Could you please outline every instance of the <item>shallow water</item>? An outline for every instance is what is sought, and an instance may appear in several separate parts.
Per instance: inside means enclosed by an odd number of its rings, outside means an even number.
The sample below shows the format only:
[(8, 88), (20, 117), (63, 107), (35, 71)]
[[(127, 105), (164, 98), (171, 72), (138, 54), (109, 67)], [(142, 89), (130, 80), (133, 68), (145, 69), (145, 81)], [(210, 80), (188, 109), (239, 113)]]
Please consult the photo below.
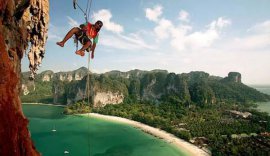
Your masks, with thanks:
[[(127, 125), (103, 120), (102, 119), (90, 118), (79, 116), (66, 116), (61, 113), (63, 108), (54, 106), (34, 105), (28, 105), (24, 104), (23, 107), (24, 112), (30, 121), (29, 130), (30, 128), (31, 135), (37, 148), (42, 154), (44, 156), (59, 156), (63, 155), (84, 156), (92, 155), (93, 156), (175, 156), (186, 155), (176, 147), (162, 140), (156, 138), (139, 130)], [(70, 154), (64, 154), (64, 151), (68, 151)], [(52, 129), (56, 129), (56, 132), (52, 132)]]
[(258, 108), (256, 108), (263, 112), (267, 112), (270, 116), (270, 102), (259, 102), (261, 103), (256, 103), (258, 104)]
[[(256, 104), (258, 104), (258, 109), (263, 112), (267, 112), (270, 116), (270, 101), (266, 102), (262, 102)], [(263, 93), (270, 95), (270, 86), (254, 86), (252, 87)]]

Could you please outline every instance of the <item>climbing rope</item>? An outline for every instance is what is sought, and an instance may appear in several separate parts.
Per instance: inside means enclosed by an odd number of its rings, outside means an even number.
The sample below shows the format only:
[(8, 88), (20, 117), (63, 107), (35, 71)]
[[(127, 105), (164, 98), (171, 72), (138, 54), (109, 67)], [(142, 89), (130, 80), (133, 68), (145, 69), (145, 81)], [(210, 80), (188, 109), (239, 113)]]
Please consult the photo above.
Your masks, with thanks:
[[(86, 6), (89, 6), (87, 7), (88, 11), (87, 17), (88, 19), (90, 15), (90, 11), (92, 6), (92, 0), (90, 0), (90, 4)], [(89, 2), (89, 0), (88, 0), (88, 4)]]
[[(86, 82), (85, 95), (87, 95), (87, 103), (89, 107), (89, 112), (90, 110), (90, 61), (91, 57), (90, 54), (90, 50), (89, 53), (88, 58), (88, 62), (87, 66), (88, 64), (87, 78)], [(90, 13), (92, 4), (92, 0), (88, 0), (87, 3), (85, 11), (80, 6), (77, 2), (77, 0), (73, 0), (73, 6), (75, 10), (77, 5), (79, 9), (83, 12), (86, 23), (88, 22), (88, 20)], [(88, 140), (87, 138), (88, 144), (88, 155), (90, 156), (90, 132), (89, 134), (90, 126), (90, 122), (88, 122)], [(76, 46), (76, 52), (78, 49), (78, 41), (77, 39)], [(88, 119), (90, 116), (90, 111), (88, 114)], [(84, 99), (85, 101), (85, 98)]]
[(78, 9), (79, 8), (84, 15), (84, 17), (87, 23), (88, 21), (88, 19), (89, 17), (92, 4), (92, 0), (88, 0), (87, 3), (85, 11), (84, 11), (80, 5), (78, 4), (77, 0), (73, 0), (73, 6), (75, 10), (77, 5)]
[[(89, 53), (88, 58), (88, 69), (87, 73), (88, 71), (87, 78), (87, 82), (86, 86), (87, 90), (87, 101), (89, 108), (88, 119), (90, 118), (90, 114), (89, 116), (90, 112), (90, 57), (91, 59), (90, 55), (90, 51)], [(90, 122), (88, 122), (88, 152), (89, 156), (90, 156), (90, 132), (89, 134), (90, 126)]]
[[(88, 18), (89, 18), (92, 5), (92, 0), (88, 0), (87, 3), (85, 11), (84, 11), (80, 5), (78, 4), (77, 0), (73, 0), (73, 6), (75, 10), (77, 5), (78, 7), (84, 15), (84, 16), (86, 23), (88, 22)], [(76, 51), (78, 51), (78, 40), (75, 36), (74, 38), (74, 42), (76, 46)]]

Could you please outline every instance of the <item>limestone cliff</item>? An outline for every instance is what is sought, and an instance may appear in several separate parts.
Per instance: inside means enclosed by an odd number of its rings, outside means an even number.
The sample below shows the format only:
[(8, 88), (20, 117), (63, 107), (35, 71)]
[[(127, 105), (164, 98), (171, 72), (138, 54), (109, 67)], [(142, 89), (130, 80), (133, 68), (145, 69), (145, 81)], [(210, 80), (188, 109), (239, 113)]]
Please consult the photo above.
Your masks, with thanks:
[(124, 95), (121, 93), (117, 92), (113, 93), (109, 91), (110, 92), (97, 92), (95, 96), (94, 97), (94, 107), (103, 107), (107, 105), (108, 104), (118, 104), (123, 103), (124, 99)]
[(38, 68), (41, 64), (43, 58), (45, 54), (45, 46), (47, 39), (48, 35), (49, 15), (49, 4), (48, 0), (24, 0), (30, 2), (30, 6), (27, 9), (23, 15), (23, 21), (26, 21), (28, 34), (27, 39), (27, 41), (31, 43), (31, 46), (29, 51), (28, 54), (30, 72), (31, 72), (30, 78), (34, 80), (34, 77), (37, 72)]
[[(54, 73), (53, 71), (49, 70), (47, 70), (35, 75), (35, 80), (38, 81), (45, 81), (47, 82), (56, 80), (65, 81), (69, 81), (67, 82), (74, 81), (82, 80), (87, 74), (88, 69), (84, 67), (82, 67), (78, 69), (73, 71), (61, 72)], [(30, 80), (28, 79), (31, 75), (31, 73), (30, 72), (23, 72), (22, 75), (22, 85), (27, 83)]]
[[(265, 101), (270, 98), (270, 96), (264, 95), (257, 91), (241, 83), (241, 73), (230, 72), (226, 78), (211, 76), (207, 73), (200, 71), (195, 71), (188, 73), (177, 74), (168, 72), (163, 70), (157, 70), (147, 71), (134, 70), (126, 72), (113, 71), (102, 74), (90, 74), (91, 80), (91, 91), (90, 100), (94, 107), (102, 107), (109, 104), (129, 103), (148, 102), (160, 103), (166, 101), (177, 103), (188, 106), (192, 104), (202, 105), (209, 104), (214, 104), (220, 101), (224, 102), (239, 101), (237, 102), (252, 101)], [(76, 76), (81, 77), (87, 73), (87, 69), (81, 68), (74, 71), (54, 73), (53, 75), (51, 71), (46, 71), (36, 76), (36, 82), (34, 85), (24, 80), (27, 76), (28, 73), (22, 74), (23, 81), (22, 79), (24, 89), (21, 98), (24, 102), (36, 102), (62, 104), (72, 104), (77, 102), (86, 98), (86, 77), (78, 79), (77, 81)], [(62, 74), (62, 78), (66, 75), (71, 75), (72, 79), (68, 79), (67, 76), (63, 79), (59, 79)], [(49, 79), (49, 77), (54, 77), (49, 81), (43, 81)]]
[(88, 71), (88, 69), (84, 67), (82, 67), (78, 69), (73, 71), (63, 72), (59, 72), (54, 74), (56, 79), (60, 80), (61, 81), (69, 81), (69, 82), (74, 80), (75, 81), (82, 80), (84, 76), (85, 77), (87, 75)]
[(0, 74), (1, 72), (0, 81), (0, 139), (0, 156), (35, 156), (40, 155), (36, 150), (30, 138), (30, 135), (27, 127), (28, 121), (22, 113), (21, 102), (19, 96), (21, 88), (20, 82), (21, 64), (21, 60), (29, 42), (30, 42), (34, 48), (30, 48), (32, 56), (31, 68), (35, 71), (35, 65), (41, 64), (41, 59), (44, 54), (44, 46), (46, 41), (46, 37), (48, 22), (48, 12), (49, 4), (48, 0), (0, 0)]
[(230, 72), (228, 75), (227, 79), (232, 82), (241, 83), (242, 82), (241, 79), (241, 74), (237, 72)]

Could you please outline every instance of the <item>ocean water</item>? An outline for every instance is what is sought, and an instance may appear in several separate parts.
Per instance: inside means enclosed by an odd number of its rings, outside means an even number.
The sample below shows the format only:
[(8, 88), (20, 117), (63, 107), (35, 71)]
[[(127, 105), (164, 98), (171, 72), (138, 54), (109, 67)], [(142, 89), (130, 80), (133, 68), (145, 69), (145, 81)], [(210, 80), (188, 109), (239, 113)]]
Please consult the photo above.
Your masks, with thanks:
[(252, 87), (263, 93), (270, 95), (270, 86), (268, 85), (252, 85), (254, 86), (250, 86)]
[[(41, 152), (43, 156), (60, 156), (64, 155), (75, 156), (145, 156), (181, 156), (188, 155), (169, 143), (145, 133), (140, 130), (124, 124), (102, 120), (102, 119), (91, 118), (72, 115), (66, 116), (62, 114), (63, 109), (62, 107), (39, 105), (31, 105), (23, 104), (23, 111), (30, 121), (29, 128), (32, 138), (37, 149)], [(56, 130), (55, 132), (51, 131), (54, 129)], [(64, 153), (67, 150), (68, 154)]]
[[(258, 109), (263, 112), (268, 112), (269, 116), (270, 114), (270, 101), (266, 102), (262, 102), (256, 104), (258, 104)], [(270, 95), (270, 86), (256, 85), (258, 86), (251, 86), (254, 88), (263, 93)]]

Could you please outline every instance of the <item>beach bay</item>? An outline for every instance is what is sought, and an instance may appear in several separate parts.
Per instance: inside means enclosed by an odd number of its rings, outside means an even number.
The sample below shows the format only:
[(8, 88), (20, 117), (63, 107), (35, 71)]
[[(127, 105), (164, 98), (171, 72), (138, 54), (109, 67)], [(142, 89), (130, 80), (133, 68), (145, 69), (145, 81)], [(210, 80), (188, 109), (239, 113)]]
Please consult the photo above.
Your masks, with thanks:
[[(68, 155), (89, 155), (89, 151), (91, 156), (137, 156), (141, 155), (148, 156), (166, 156), (168, 155), (173, 156), (188, 155), (175, 146), (165, 141), (143, 132), (139, 129), (134, 128), (128, 125), (95, 118), (72, 115), (66, 116), (62, 114), (63, 107), (36, 105), (30, 105), (24, 104), (23, 107), (24, 112), (30, 121), (29, 130), (30, 128), (31, 136), (37, 149), (41, 152), (43, 156), (54, 156), (65, 155), (64, 152), (68, 153)], [(51, 131), (54, 129), (56, 130), (55, 132)]]

